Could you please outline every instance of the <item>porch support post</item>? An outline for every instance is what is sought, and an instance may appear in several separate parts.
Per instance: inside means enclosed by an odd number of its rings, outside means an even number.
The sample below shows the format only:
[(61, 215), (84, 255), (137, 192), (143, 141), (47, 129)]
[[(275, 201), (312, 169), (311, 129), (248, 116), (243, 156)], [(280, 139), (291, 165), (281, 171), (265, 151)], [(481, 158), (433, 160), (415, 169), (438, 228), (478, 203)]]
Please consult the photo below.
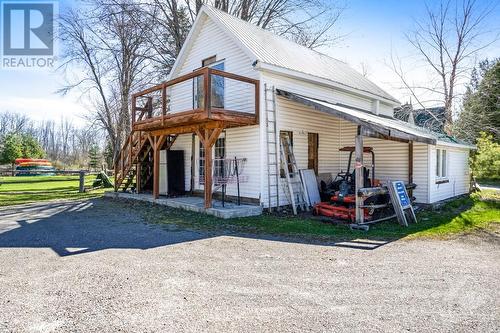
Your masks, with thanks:
[(204, 169), (204, 200), (205, 208), (207, 209), (212, 207), (212, 184), (213, 186), (212, 177), (212, 156), (213, 146), (222, 131), (222, 127), (218, 128), (211, 129), (205, 128), (197, 128), (196, 133), (200, 139), (200, 143), (203, 144), (205, 156), (204, 157), (205, 168)]
[[(205, 134), (204, 147), (205, 151), (205, 155), (204, 157), (205, 161), (204, 178), (204, 200), (205, 208), (212, 208), (212, 145), (208, 142), (206, 132)], [(209, 131), (204, 131), (207, 132)]]
[(139, 155), (137, 158), (139, 159), (137, 163), (136, 164), (136, 192), (139, 194), (141, 191), (141, 163)]
[[(414, 165), (413, 152), (414, 148), (413, 145), (413, 141), (409, 141), (408, 148), (408, 181), (410, 184), (413, 183), (413, 170), (414, 168), (413, 163)], [(409, 196), (412, 197), (413, 195), (413, 190), (409, 190)]]
[(356, 223), (361, 224), (364, 222), (364, 209), (360, 207), (363, 205), (363, 199), (361, 194), (360, 196), (359, 190), (364, 187), (364, 183), (363, 154), (363, 144), (362, 127), (358, 126), (357, 134), (355, 140), (355, 185), (356, 207)]
[(153, 137), (153, 198), (158, 200), (159, 196), (159, 172), (160, 154), (160, 150), (157, 146), (158, 137)]

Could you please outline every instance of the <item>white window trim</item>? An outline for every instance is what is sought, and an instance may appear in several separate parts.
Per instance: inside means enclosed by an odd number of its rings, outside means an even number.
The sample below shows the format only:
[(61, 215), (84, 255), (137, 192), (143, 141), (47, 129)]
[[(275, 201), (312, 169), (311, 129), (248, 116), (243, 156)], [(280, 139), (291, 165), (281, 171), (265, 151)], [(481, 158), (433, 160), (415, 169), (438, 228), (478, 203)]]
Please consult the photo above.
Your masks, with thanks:
[[(440, 181), (449, 179), (448, 175), (449, 173), (449, 155), (447, 149), (440, 148), (436, 148), (436, 155), (435, 153), (436, 158), (435, 173), (436, 180)], [(443, 152), (445, 153), (444, 164), (445, 175), (443, 177)]]

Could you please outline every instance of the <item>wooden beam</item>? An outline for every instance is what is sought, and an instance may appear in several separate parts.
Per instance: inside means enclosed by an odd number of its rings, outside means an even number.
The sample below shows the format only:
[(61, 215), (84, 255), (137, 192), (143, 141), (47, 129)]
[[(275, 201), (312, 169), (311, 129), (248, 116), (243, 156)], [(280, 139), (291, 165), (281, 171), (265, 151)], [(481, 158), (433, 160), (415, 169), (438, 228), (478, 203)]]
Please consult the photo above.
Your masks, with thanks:
[(160, 151), (161, 150), (157, 149), (157, 145), (158, 137), (154, 137), (153, 152), (153, 198), (158, 200), (159, 196), (159, 173), (160, 155)]
[(398, 138), (387, 135), (382, 134), (376, 131), (363, 127), (362, 130), (363, 131), (362, 135), (368, 137), (385, 140), (393, 141), (397, 142), (408, 143), (409, 141), (410, 140)]
[(205, 153), (204, 159), (205, 163), (204, 176), (204, 204), (206, 209), (211, 208), (212, 206), (212, 145), (208, 144), (209, 140), (209, 135), (208, 131), (205, 131), (205, 136), (203, 141), (204, 149), (204, 155)]
[(140, 164), (143, 162), (139, 161), (136, 164), (136, 191), (137, 193), (141, 193), (142, 188), (141, 187), (141, 169), (142, 165)]
[[(414, 159), (413, 155), (414, 153), (413, 141), (410, 141), (408, 145), (408, 181), (410, 184), (413, 183), (413, 173), (414, 163)], [(409, 193), (410, 199), (413, 195), (413, 189), (411, 189), (410, 188)]]
[(223, 130), (222, 127), (211, 129), (207, 128), (197, 128), (196, 133), (200, 140), (200, 144), (204, 144), (203, 145), (205, 152), (204, 161), (205, 159), (204, 182), (204, 200), (205, 208), (212, 208), (212, 187), (213, 181), (212, 176), (212, 155), (213, 147), (217, 139)]
[(359, 195), (359, 190), (364, 187), (364, 179), (363, 156), (363, 142), (362, 129), (360, 125), (358, 128), (358, 132), (355, 139), (355, 184), (356, 206), (356, 223), (361, 224), (364, 222), (364, 209), (360, 207), (363, 205), (363, 197)]

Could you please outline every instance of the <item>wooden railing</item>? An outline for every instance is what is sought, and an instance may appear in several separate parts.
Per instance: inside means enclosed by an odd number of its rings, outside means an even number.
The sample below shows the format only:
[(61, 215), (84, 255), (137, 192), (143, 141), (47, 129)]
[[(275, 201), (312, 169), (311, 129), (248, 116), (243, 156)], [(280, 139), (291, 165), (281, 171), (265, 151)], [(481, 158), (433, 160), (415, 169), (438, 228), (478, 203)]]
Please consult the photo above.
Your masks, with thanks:
[(259, 81), (254, 79), (226, 72), (205, 67), (174, 79), (136, 93), (132, 97), (132, 125), (134, 129), (141, 128), (136, 126), (156, 122), (164, 123), (176, 116), (186, 116), (196, 114), (197, 118), (211, 119), (213, 114), (230, 114), (249, 117), (254, 117), (257, 124), (259, 113)]

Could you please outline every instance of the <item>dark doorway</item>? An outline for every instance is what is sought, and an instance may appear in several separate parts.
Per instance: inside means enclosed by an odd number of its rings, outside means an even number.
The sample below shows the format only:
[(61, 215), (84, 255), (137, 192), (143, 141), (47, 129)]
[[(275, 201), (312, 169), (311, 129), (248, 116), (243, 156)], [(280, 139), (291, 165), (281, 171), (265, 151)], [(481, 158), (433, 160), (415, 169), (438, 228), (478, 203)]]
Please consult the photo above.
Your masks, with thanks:
[(185, 182), (184, 159), (184, 150), (167, 150), (167, 164), (168, 172), (167, 170), (168, 186), (168, 194), (174, 196), (179, 195), (183, 195), (185, 192)]
[(319, 135), (316, 133), (308, 133), (308, 169), (313, 169), (316, 175), (318, 175), (318, 155), (319, 139)]

